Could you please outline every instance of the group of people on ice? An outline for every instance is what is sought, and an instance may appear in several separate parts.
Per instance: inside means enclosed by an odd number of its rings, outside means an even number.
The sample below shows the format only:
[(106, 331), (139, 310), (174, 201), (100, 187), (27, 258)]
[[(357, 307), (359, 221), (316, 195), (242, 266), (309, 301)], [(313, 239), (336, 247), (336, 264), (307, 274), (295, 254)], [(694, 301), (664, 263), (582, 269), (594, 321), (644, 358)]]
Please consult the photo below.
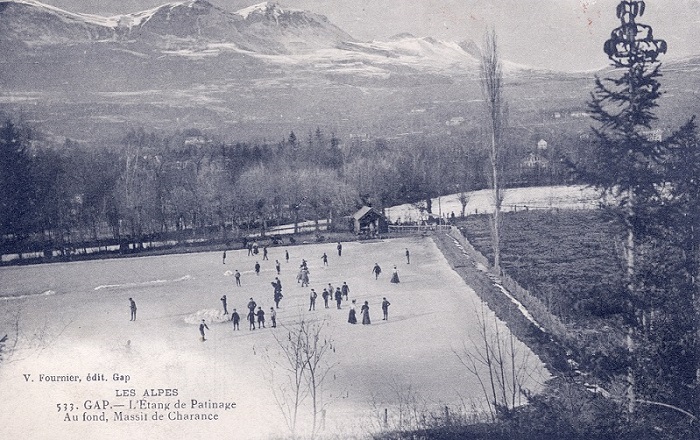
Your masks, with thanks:
[[(267, 313), (251, 297), (247, 305), (248, 312), (245, 316), (251, 330), (266, 328), (266, 317), (270, 320), (271, 328), (277, 328), (277, 310), (283, 297), (281, 279), (277, 276), (271, 283), (273, 290), (273, 301), (275, 305)], [(345, 280), (340, 286), (334, 287), (330, 282), (322, 291), (321, 296), (324, 302), (324, 308), (331, 308), (330, 303), (334, 301), (337, 309), (341, 310), (343, 301), (349, 301), (350, 288)], [(371, 324), (369, 301), (365, 301), (360, 307), (358, 318), (357, 301), (353, 298), (350, 303), (347, 322), (354, 325), (361, 321), (365, 325)], [(302, 259), (297, 276), (297, 282), (303, 287), (308, 287), (310, 274), (308, 263), (306, 259)], [(234, 331), (240, 330), (241, 316), (235, 307), (231, 312), (230, 321), (232, 322)], [(311, 289), (309, 296), (309, 311), (315, 310), (318, 294), (315, 289)], [(203, 318), (199, 324), (200, 340), (206, 341), (206, 332), (210, 329)], [(388, 310), (391, 303), (384, 296), (381, 306), (383, 316), (382, 320), (388, 320)], [(248, 255), (255, 256), (259, 251), (258, 243), (247, 243)], [(227, 275), (233, 275), (236, 286), (241, 287), (241, 274), (237, 269), (232, 273), (227, 271)], [(129, 297), (131, 317), (132, 322), (136, 320), (136, 302)], [(224, 315), (229, 315), (227, 295), (223, 295), (220, 299), (223, 309)], [(398, 268), (394, 265), (390, 282), (395, 284), (399, 282)], [(372, 269), (372, 273), (377, 280), (383, 271), (377, 262)], [(338, 257), (342, 257), (343, 245), (338, 241), (336, 248)], [(323, 266), (328, 266), (328, 254), (324, 252), (321, 257)], [(281, 265), (279, 260), (275, 260), (275, 267), (277, 275), (281, 274)], [(260, 263), (256, 261), (254, 268), (256, 275), (260, 275), (261, 267)], [(263, 260), (268, 260), (267, 245), (263, 249)], [(405, 254), (407, 264), (410, 264), (410, 254), (407, 248)], [(285, 260), (289, 262), (289, 251), (285, 250)], [(226, 250), (222, 257), (222, 263), (226, 264)]]

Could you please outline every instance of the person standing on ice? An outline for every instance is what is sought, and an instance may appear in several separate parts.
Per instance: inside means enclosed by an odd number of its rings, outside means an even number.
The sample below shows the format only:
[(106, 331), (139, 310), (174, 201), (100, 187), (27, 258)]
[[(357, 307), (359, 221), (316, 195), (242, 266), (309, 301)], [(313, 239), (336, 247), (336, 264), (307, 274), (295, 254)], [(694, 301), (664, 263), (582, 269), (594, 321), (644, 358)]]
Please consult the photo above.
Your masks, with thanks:
[(305, 268), (301, 270), (301, 287), (308, 287), (309, 285), (309, 270), (306, 268)]
[(220, 299), (222, 303), (224, 311), (224, 315), (228, 315), (227, 306), (227, 299), (226, 295), (223, 295)]
[(375, 264), (372, 270), (372, 273), (375, 274), (375, 280), (377, 280), (381, 272), (381, 269), (377, 262)]
[(258, 310), (256, 314), (257, 318), (258, 325), (258, 329), (263, 328), (265, 328), (265, 313), (260, 306), (259, 308), (258, 306)]
[(237, 270), (235, 270), (235, 274), (234, 275), (236, 284), (239, 288), (241, 285), (241, 280), (240, 282), (241, 275), (239, 271)]
[(239, 328), (240, 316), (237, 312), (235, 308), (234, 308), (231, 316), (231, 320), (233, 324), (233, 329), (236, 330), (240, 330)]
[(279, 303), (283, 296), (282, 293), (282, 286), (281, 282), (277, 276), (275, 279), (276, 280), (271, 283), (274, 289), (273, 298), (277, 308), (279, 308)]
[(339, 287), (337, 287), (335, 292), (334, 295), (336, 301), (337, 307), (337, 309), (341, 309), (342, 295), (342, 293)]
[(263, 248), (263, 260), (269, 260), (268, 255), (268, 247), (266, 244)]
[(137, 307), (135, 301), (131, 298), (129, 298), (130, 304), (130, 311), (131, 317), (130, 321), (136, 321), (136, 315)]
[(388, 307), (391, 305), (389, 301), (384, 297), (381, 305), (383, 313), (383, 320), (388, 320)]
[(254, 310), (250, 310), (247, 316), (249, 323), (249, 330), (255, 330), (255, 314)]
[(369, 312), (369, 308), (368, 301), (365, 301), (361, 308), (362, 319), (362, 323), (363, 325), (367, 325), (371, 324), (371, 322)]
[(288, 264), (289, 261), (289, 254), (288, 250), (285, 250), (285, 259)]
[(205, 322), (205, 321), (203, 318), (199, 326), (200, 336), (201, 334), (201, 340), (202, 342), (206, 341), (205, 334), (205, 329), (208, 330), (209, 330), (209, 328)]
[(328, 258), (326, 253), (324, 252), (321, 258), (323, 262), (324, 266), (328, 266)]
[(342, 254), (342, 245), (340, 241), (338, 241), (337, 248), (338, 256), (340, 257)]
[(323, 289), (322, 297), (324, 301), (324, 308), (329, 308), (328, 303), (328, 299), (329, 301), (330, 294), (326, 288)]
[(346, 301), (348, 300), (349, 290), (350, 290), (349, 287), (346, 282), (343, 282), (343, 284), (341, 287), (342, 297), (343, 295)]
[(255, 267), (254, 265), (254, 269), (256, 273), (256, 275), (259, 275), (261, 266), (260, 266), (259, 262), (256, 262)]
[(409, 248), (406, 248), (405, 253), (406, 258), (407, 260), (407, 264), (410, 264), (410, 253), (408, 249)]
[(354, 298), (351, 303), (351, 304), (348, 317), (348, 323), (352, 324), (356, 324), (357, 323), (356, 312), (356, 301)]
[(222, 258), (222, 262), (225, 266), (226, 256), (226, 250), (225, 251), (224, 249)]
[(396, 266), (394, 266), (391, 280), (389, 281), (392, 283), (398, 284), (400, 282), (399, 280), (398, 271)]
[(310, 295), (309, 298), (310, 302), (309, 311), (314, 310), (315, 310), (315, 302), (318, 295), (317, 294), (314, 289), (311, 289)]
[(252, 243), (248, 243), (247, 246), (248, 254), (246, 255), (250, 256), (253, 255), (253, 245)]
[(281, 266), (279, 261), (277, 260), (275, 260), (275, 267), (278, 275), (280, 275), (281, 271)]
[(257, 306), (256, 302), (254, 301), (252, 297), (251, 297), (248, 304), (247, 303), (247, 308), (252, 312), (254, 313)]
[(272, 306), (270, 309), (270, 315), (272, 324), (271, 326), (272, 328), (276, 328), (276, 312), (274, 308)]

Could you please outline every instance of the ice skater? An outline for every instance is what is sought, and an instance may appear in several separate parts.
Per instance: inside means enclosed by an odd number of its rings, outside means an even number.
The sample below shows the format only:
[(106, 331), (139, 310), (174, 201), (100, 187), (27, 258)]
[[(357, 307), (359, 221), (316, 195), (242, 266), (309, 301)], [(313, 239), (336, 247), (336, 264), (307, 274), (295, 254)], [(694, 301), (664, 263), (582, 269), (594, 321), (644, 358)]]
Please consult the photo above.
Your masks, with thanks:
[(275, 266), (277, 274), (280, 275), (281, 273), (281, 266), (279, 261), (277, 260), (275, 260)]
[(226, 250), (225, 251), (224, 249), (222, 258), (222, 262), (225, 266), (226, 257), (227, 256), (226, 254)]
[(301, 270), (301, 287), (308, 287), (309, 285), (309, 270), (305, 268)]
[(368, 301), (365, 301), (361, 308), (362, 319), (362, 323), (363, 325), (367, 325), (371, 324), (371, 322), (369, 312), (369, 308)]
[(328, 257), (326, 253), (324, 252), (321, 258), (324, 266), (328, 266)]
[(398, 284), (400, 282), (399, 280), (398, 271), (396, 266), (394, 266), (391, 280), (389, 281), (392, 283)]
[(205, 329), (208, 330), (209, 330), (209, 328), (205, 322), (205, 321), (203, 318), (199, 326), (199, 330), (201, 337), (202, 338), (200, 338), (202, 342), (206, 341), (205, 334)]
[(131, 317), (130, 321), (136, 321), (136, 315), (137, 307), (135, 301), (131, 298), (129, 298), (130, 306), (130, 313)]
[(263, 260), (269, 260), (268, 255), (268, 247), (266, 244), (263, 248)]
[(348, 317), (348, 323), (352, 324), (356, 324), (357, 323), (356, 312), (356, 301), (354, 298), (351, 303), (351, 304)]
[(340, 257), (342, 254), (342, 245), (340, 241), (338, 241), (337, 248), (338, 256)]
[(341, 309), (342, 295), (342, 293), (339, 287), (337, 287), (335, 292), (334, 295), (336, 301), (337, 309)]
[(255, 314), (254, 310), (250, 310), (247, 316), (249, 323), (249, 330), (255, 330)]
[(260, 306), (259, 308), (258, 306), (258, 310), (256, 314), (257, 317), (258, 329), (263, 328), (265, 328), (265, 313)]
[(375, 280), (377, 280), (381, 272), (381, 267), (377, 264), (379, 263), (375, 263), (374, 268), (373, 266), (372, 272), (375, 276)]
[(235, 270), (235, 274), (234, 275), (236, 284), (239, 288), (241, 285), (241, 280), (240, 282), (241, 275), (239, 271), (237, 270)]
[(223, 295), (220, 299), (222, 303), (224, 311), (224, 315), (228, 315), (227, 306), (227, 299), (226, 295)]
[(235, 308), (234, 308), (232, 313), (231, 316), (231, 320), (233, 324), (233, 328), (235, 332), (235, 330), (240, 330), (239, 325), (240, 320), (240, 316), (237, 312)]
[(381, 307), (383, 312), (383, 320), (388, 320), (388, 309), (391, 304), (384, 296)]
[(255, 267), (254, 265), (254, 269), (256, 273), (256, 275), (259, 275), (261, 266), (260, 266), (259, 262), (256, 262)]
[(278, 277), (275, 277), (275, 281), (271, 283), (274, 289), (273, 299), (275, 303), (277, 308), (279, 308), (279, 303), (283, 296), (282, 293), (282, 286), (281, 282)]
[(346, 301), (348, 300), (349, 292), (349, 287), (346, 282), (343, 282), (343, 284), (341, 287), (342, 296), (343, 296)]
[(288, 264), (289, 261), (289, 254), (288, 250), (285, 250), (285, 259)]
[(315, 304), (317, 296), (318, 296), (314, 289), (311, 289), (310, 295), (309, 298), (310, 302), (309, 311), (314, 310), (315, 310)]
[(410, 264), (410, 253), (408, 247), (407, 249), (406, 247), (405, 254), (407, 260), (407, 264)]
[(255, 309), (257, 306), (256, 302), (254, 301), (252, 297), (251, 297), (247, 305), (248, 310), (254, 313)]
[(322, 297), (324, 301), (324, 308), (329, 308), (328, 303), (328, 299), (329, 301), (330, 294), (326, 288), (323, 289)]
[(276, 312), (274, 308), (272, 306), (270, 309), (270, 316), (272, 325), (271, 326), (272, 328), (276, 328)]

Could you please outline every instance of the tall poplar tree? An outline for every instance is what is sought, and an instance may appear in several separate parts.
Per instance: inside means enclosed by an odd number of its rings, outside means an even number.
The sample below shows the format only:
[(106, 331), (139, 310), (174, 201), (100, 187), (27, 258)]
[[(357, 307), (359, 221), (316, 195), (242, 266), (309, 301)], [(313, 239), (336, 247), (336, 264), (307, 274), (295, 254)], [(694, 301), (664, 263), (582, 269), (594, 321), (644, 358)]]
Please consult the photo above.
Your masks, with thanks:
[(488, 142), (487, 140), (490, 163), (490, 181), (494, 203), (494, 210), (491, 223), (492, 241), (494, 256), (494, 268), (501, 273), (500, 254), (501, 209), (503, 198), (503, 192), (501, 179), (502, 169), (503, 132), (506, 120), (506, 105), (502, 95), (502, 87), (503, 77), (495, 30), (486, 34), (484, 47), (481, 52), (480, 69), (480, 79), (485, 105)]

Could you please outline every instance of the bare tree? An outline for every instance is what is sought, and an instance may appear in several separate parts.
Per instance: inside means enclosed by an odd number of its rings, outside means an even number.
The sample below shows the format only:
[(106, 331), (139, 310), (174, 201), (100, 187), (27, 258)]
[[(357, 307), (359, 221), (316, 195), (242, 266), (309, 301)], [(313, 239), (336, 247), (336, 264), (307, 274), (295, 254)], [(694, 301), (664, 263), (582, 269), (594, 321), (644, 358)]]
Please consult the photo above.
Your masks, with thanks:
[[(287, 339), (280, 337), (278, 332), (272, 333), (280, 349), (280, 353), (266, 353), (265, 358), (268, 363), (271, 373), (270, 382), (275, 400), (294, 439), (296, 432), (299, 408), (309, 393), (304, 386), (306, 363), (304, 356), (304, 334), (298, 329), (288, 329)], [(277, 368), (282, 370), (282, 377), (275, 377), (274, 373)], [(304, 327), (304, 320), (300, 324), (300, 328)]]
[(494, 315), (494, 324), (492, 328), (488, 325), (485, 309), (482, 304), (480, 314), (475, 315), (479, 326), (479, 341), (471, 341), (471, 345), (465, 344), (461, 353), (455, 352), (459, 360), (469, 373), (477, 379), (488, 405), (488, 411), (494, 421), (499, 416), (507, 414), (516, 407), (524, 403), (523, 397), (527, 398), (528, 391), (526, 385), (531, 376), (528, 352), (521, 356), (515, 344), (515, 339), (511, 332), (507, 336), (502, 333), (498, 320)]
[(486, 34), (483, 51), (481, 51), (480, 76), (482, 91), (484, 97), (487, 123), (489, 153), (491, 169), (490, 178), (494, 203), (494, 210), (491, 223), (492, 237), (492, 244), (494, 255), (494, 267), (500, 274), (501, 270), (500, 246), (501, 210), (503, 198), (503, 191), (501, 187), (502, 152), (503, 148), (502, 142), (506, 116), (506, 105), (502, 96), (502, 72), (497, 42), (496, 34), (493, 30)]
[(465, 217), (466, 209), (466, 207), (470, 199), (470, 195), (465, 189), (463, 185), (458, 196), (458, 199), (461, 205), (461, 213), (460, 217), (463, 218)]
[(305, 363), (305, 367), (304, 371), (306, 376), (307, 389), (312, 401), (312, 437), (316, 435), (319, 429), (318, 422), (318, 416), (322, 411), (321, 392), (324, 381), (331, 369), (333, 365), (327, 362), (326, 355), (333, 350), (332, 339), (327, 338), (322, 336), (322, 327), (327, 324), (324, 322), (313, 324), (305, 323), (302, 321), (299, 327), (299, 332), (302, 336), (302, 358)]
[(72, 321), (55, 330), (50, 328), (48, 319), (31, 326), (26, 323), (25, 299), (4, 298), (4, 306), (0, 310), (0, 364), (19, 361), (42, 351), (60, 337)]
[[(270, 367), (271, 375), (270, 381), (276, 402), (293, 437), (297, 433), (299, 411), (307, 397), (311, 398), (312, 427), (310, 436), (315, 437), (319, 430), (318, 416), (323, 412), (323, 406), (321, 396), (322, 385), (333, 366), (327, 359), (329, 353), (333, 352), (333, 340), (321, 334), (326, 321), (318, 323), (311, 323), (302, 319), (299, 323), (287, 329), (287, 338), (280, 337), (278, 333), (273, 334), (280, 349), (279, 353), (266, 353), (265, 357)], [(282, 370), (282, 375), (276, 377), (274, 373), (278, 368)]]

